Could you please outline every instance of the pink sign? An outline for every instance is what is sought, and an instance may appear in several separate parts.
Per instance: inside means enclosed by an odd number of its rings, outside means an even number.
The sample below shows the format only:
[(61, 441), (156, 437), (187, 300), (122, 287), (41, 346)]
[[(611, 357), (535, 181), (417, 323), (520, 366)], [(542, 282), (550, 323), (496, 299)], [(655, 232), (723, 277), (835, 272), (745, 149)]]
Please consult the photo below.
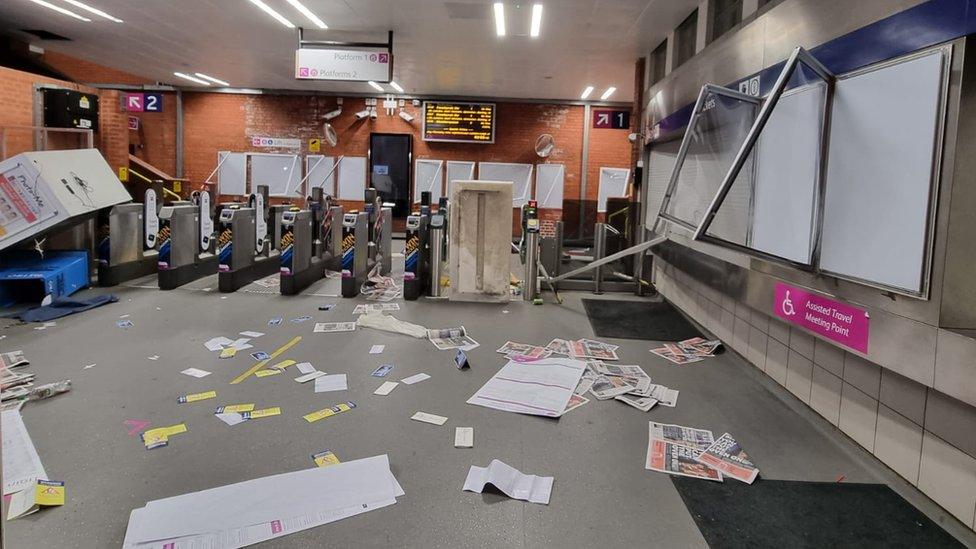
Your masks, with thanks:
[(789, 285), (777, 282), (775, 287), (774, 308), (773, 313), (778, 317), (792, 324), (802, 327), (823, 337), (865, 354), (868, 352), (869, 329), (869, 317), (866, 311)]
[(144, 112), (144, 95), (141, 93), (127, 93), (125, 96), (125, 100), (126, 110), (130, 112)]
[(282, 524), (280, 520), (275, 520), (270, 523), (271, 527), (271, 530), (272, 534), (278, 534), (282, 532), (283, 530)]

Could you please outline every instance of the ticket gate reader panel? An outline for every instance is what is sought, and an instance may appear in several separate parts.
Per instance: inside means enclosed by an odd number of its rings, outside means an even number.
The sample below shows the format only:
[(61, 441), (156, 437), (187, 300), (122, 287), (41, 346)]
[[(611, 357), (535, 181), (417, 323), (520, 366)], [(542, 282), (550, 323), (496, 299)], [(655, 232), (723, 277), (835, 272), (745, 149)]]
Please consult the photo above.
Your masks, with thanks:
[(368, 239), (369, 223), (369, 214), (365, 212), (352, 212), (344, 214), (342, 224), (342, 260), (341, 264), (342, 274), (342, 297), (353, 297), (357, 295), (368, 274), (369, 264), (368, 257), (369, 243)]
[(282, 216), (282, 231), (280, 269), (280, 291), (282, 295), (293, 295), (297, 294), (314, 282), (323, 277), (325, 267), (322, 259), (312, 254), (314, 242), (314, 233), (313, 228), (314, 214), (311, 210), (285, 211)]
[(158, 219), (154, 200), (144, 204), (134, 203), (115, 205), (102, 220), (99, 227), (98, 256), (98, 282), (100, 286), (114, 286), (124, 281), (152, 274), (157, 270), (158, 253), (152, 248), (157, 236), (155, 230), (149, 239), (145, 234), (147, 226), (145, 220), (150, 215), (158, 228)]
[(221, 231), (218, 237), (217, 250), (218, 262), (218, 289), (222, 292), (232, 292), (256, 280), (279, 272), (280, 264), (277, 253), (266, 255), (257, 253), (257, 210), (253, 208), (223, 208), (218, 219)]
[[(209, 234), (205, 240), (200, 234), (200, 228), (208, 225), (200, 222), (201, 210), (200, 205), (171, 205), (162, 207), (159, 214), (161, 228), (158, 243), (159, 247), (158, 262), (158, 281), (160, 289), (168, 290), (217, 272), (218, 260), (217, 256), (211, 253), (208, 248), (201, 250), (201, 245), (205, 242), (209, 246), (211, 238)], [(209, 212), (209, 203), (205, 211)]]
[(409, 215), (406, 220), (405, 264), (403, 284), (404, 284), (403, 293), (405, 300), (416, 300), (419, 296), (424, 294), (427, 282), (426, 267), (427, 262), (428, 216), (422, 215)]

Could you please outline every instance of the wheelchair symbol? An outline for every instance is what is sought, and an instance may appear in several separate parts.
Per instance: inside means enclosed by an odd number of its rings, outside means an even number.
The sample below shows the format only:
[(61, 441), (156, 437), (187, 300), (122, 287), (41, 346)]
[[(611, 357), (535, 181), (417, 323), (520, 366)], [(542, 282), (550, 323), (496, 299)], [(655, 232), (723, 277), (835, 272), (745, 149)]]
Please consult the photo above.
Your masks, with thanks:
[(791, 316), (795, 315), (795, 310), (792, 302), (790, 298), (790, 291), (787, 289), (785, 298), (781, 305), (783, 313), (787, 316)]

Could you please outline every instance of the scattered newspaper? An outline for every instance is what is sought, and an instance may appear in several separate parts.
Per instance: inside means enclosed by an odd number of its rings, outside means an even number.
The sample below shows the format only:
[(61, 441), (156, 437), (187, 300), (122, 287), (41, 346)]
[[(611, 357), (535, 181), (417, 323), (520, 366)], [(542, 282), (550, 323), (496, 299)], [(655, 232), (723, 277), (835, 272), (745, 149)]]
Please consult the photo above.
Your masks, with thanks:
[(645, 412), (648, 411), (656, 405), (658, 401), (650, 397), (642, 397), (630, 394), (622, 394), (613, 398), (626, 404)]
[(589, 391), (598, 376), (588, 371), (582, 376), (578, 385), (574, 392), (577, 395), (582, 395)]
[(554, 339), (544, 348), (552, 354), (556, 354), (563, 355), (568, 357), (572, 355), (572, 349), (570, 343), (570, 341), (562, 339)]
[(570, 342), (571, 353), (574, 358), (587, 358), (603, 360), (618, 360), (616, 350), (618, 347), (596, 341), (584, 339)]
[(675, 407), (679, 393), (679, 391), (662, 385), (653, 384), (651, 387), (651, 392), (650, 396), (658, 401), (661, 405), (669, 407)]
[(624, 378), (613, 376), (605, 376), (601, 375), (595, 379), (592, 386), (589, 391), (599, 400), (606, 400), (633, 390), (634, 386), (629, 383)]
[(315, 323), (313, 332), (318, 333), (349, 332), (356, 330), (356, 322), (340, 322), (336, 323)]
[(573, 394), (570, 399), (561, 415), (563, 415), (574, 409), (579, 407), (589, 402), (589, 399), (584, 397), (579, 394)]
[(675, 425), (649, 422), (649, 432), (648, 447), (645, 465), (645, 469), (677, 475), (722, 482), (722, 474), (717, 470), (705, 464), (698, 462), (697, 458), (715, 441), (711, 431)]
[(609, 365), (599, 361), (590, 361), (591, 367), (600, 374), (610, 376), (622, 377), (635, 388), (629, 394), (641, 397), (650, 397), (653, 385), (651, 379), (643, 370), (640, 366), (634, 365)]
[(725, 476), (750, 484), (754, 482), (759, 472), (758, 468), (754, 465), (736, 440), (729, 433), (725, 433), (696, 458), (698, 462), (711, 467), (719, 471)]
[(376, 303), (372, 304), (358, 304), (352, 314), (359, 315), (371, 312), (384, 311), (393, 311), (400, 310), (400, 307), (398, 303)]
[(507, 355), (516, 355), (531, 358), (543, 358), (548, 357), (550, 353), (543, 347), (521, 343), (511, 341), (507, 341), (502, 347), (496, 350), (496, 352)]
[(481, 345), (466, 334), (466, 330), (463, 325), (457, 328), (433, 329), (427, 329), (427, 338), (440, 350), (460, 349), (466, 351), (473, 349)]
[(706, 340), (703, 338), (697, 337), (675, 343), (666, 343), (661, 347), (655, 349), (651, 349), (651, 352), (676, 364), (688, 364), (702, 361), (706, 357), (714, 356), (715, 352), (722, 346), (721, 341), (717, 340)]

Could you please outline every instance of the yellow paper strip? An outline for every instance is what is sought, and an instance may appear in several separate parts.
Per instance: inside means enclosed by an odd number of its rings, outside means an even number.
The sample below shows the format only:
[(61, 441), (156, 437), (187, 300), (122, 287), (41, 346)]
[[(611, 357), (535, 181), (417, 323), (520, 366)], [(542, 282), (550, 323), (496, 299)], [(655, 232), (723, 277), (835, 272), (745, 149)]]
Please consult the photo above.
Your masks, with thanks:
[(279, 370), (283, 370), (292, 365), (296, 364), (296, 360), (292, 360), (288, 359), (290, 360), (285, 360), (278, 363), (270, 367), (273, 369)]
[(271, 354), (268, 359), (260, 361), (246, 371), (230, 382), (232, 384), (238, 384), (246, 379), (262, 368), (272, 360), (276, 358), (302, 340), (302, 336), (296, 336), (291, 340)]
[(232, 413), (249, 412), (254, 410), (255, 406), (252, 402), (247, 404), (238, 404), (222, 406), (216, 408), (215, 413)]
[(187, 403), (214, 398), (216, 398), (217, 394), (216, 391), (208, 391), (199, 393), (185, 395), (177, 398), (178, 404)]
[(280, 407), (274, 407), (243, 413), (242, 416), (246, 419), (255, 419), (264, 417), (268, 417), (280, 415), (281, 411)]
[(234, 347), (229, 347), (223, 349), (219, 355), (219, 358), (224, 359), (234, 357), (238, 350)]
[(282, 370), (266, 369), (255, 372), (255, 377), (265, 377), (275, 375), (282, 373)]

